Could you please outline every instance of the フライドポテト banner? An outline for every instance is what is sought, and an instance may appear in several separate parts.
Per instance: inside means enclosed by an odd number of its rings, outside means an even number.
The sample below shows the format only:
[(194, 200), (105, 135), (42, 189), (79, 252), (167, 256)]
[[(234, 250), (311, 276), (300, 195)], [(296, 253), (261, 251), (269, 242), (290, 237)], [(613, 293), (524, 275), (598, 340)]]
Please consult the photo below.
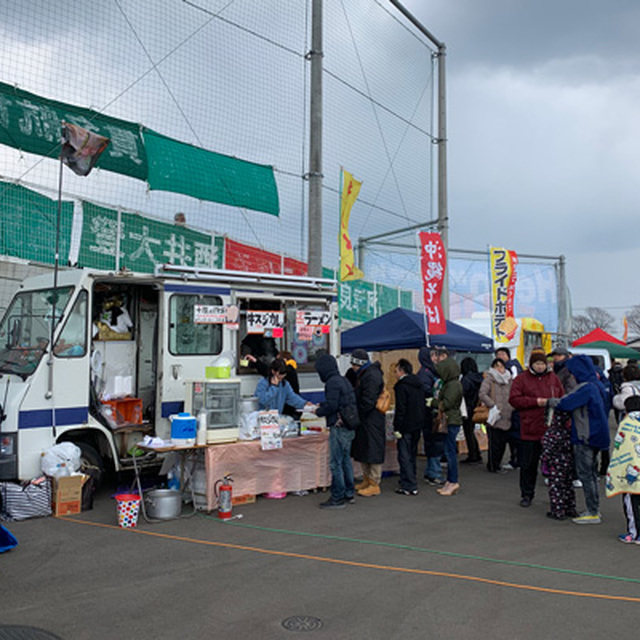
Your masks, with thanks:
[(494, 340), (500, 343), (507, 342), (513, 338), (518, 326), (514, 316), (514, 305), (516, 278), (516, 268), (518, 261), (516, 252), (500, 248), (491, 247), (490, 252), (491, 296), (492, 323)]
[(446, 265), (446, 252), (440, 234), (436, 232), (419, 232), (420, 246), (420, 257), (422, 286), (425, 315), (428, 325), (427, 330), (429, 334), (434, 335), (446, 333), (446, 322), (441, 301)]

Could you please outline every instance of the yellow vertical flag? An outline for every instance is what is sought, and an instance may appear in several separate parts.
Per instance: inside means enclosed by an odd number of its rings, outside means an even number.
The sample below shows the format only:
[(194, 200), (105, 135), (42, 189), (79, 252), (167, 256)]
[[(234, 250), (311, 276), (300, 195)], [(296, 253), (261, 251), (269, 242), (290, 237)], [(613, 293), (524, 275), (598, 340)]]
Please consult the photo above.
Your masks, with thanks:
[(628, 342), (628, 320), (626, 316), (624, 316), (623, 319), (624, 334), (623, 337), (625, 344)]
[(340, 281), (356, 280), (364, 277), (364, 273), (355, 266), (354, 253), (348, 230), (349, 221), (352, 207), (358, 196), (362, 182), (355, 180), (349, 172), (342, 170), (342, 177), (341, 207), (340, 218), (340, 232), (339, 236), (340, 258)]

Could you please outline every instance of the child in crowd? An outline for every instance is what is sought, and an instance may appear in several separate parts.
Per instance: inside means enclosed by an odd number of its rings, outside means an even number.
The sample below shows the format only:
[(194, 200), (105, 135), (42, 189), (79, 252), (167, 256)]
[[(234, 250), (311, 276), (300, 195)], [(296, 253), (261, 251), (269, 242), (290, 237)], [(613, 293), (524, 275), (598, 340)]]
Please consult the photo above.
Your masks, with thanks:
[(606, 476), (606, 492), (607, 498), (622, 494), (623, 509), (627, 523), (627, 531), (617, 537), (622, 542), (628, 544), (640, 544), (640, 395), (634, 395), (627, 398), (624, 403), (626, 415), (619, 425), (617, 433), (614, 439), (614, 446)]

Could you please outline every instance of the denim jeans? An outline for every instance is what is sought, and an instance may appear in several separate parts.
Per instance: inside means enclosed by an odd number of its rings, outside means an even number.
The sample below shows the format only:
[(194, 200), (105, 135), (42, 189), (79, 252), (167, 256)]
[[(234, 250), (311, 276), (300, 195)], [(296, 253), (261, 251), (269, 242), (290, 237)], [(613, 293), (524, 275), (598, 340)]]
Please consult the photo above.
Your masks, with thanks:
[(460, 430), (460, 425), (448, 425), (448, 431), (445, 443), (445, 455), (447, 459), (447, 481), (451, 483), (458, 483), (458, 469), (457, 446), (457, 437)]
[(428, 457), (425, 469), (424, 476), (425, 478), (429, 478), (435, 480), (442, 480), (442, 475), (441, 456), (436, 457)]
[(344, 427), (333, 426), (330, 430), (329, 444), (330, 452), (330, 470), (332, 475), (331, 488), (331, 498), (335, 501), (341, 501), (348, 497), (353, 497), (355, 492), (354, 483), (353, 467), (350, 454), (351, 450), (351, 445), (355, 436), (355, 430), (350, 430)]
[(577, 476), (582, 483), (587, 511), (592, 515), (599, 515), (599, 493), (598, 486), (597, 457), (598, 449), (585, 444), (576, 444), (574, 447), (574, 456)]

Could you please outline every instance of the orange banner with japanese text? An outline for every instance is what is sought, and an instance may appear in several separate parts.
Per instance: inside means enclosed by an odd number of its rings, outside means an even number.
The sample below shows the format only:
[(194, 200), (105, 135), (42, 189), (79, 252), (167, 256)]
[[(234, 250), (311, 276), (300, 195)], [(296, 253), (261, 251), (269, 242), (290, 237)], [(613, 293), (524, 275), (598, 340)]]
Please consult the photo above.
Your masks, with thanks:
[(342, 182), (339, 243), (340, 251), (340, 281), (358, 280), (364, 277), (364, 273), (355, 266), (354, 251), (349, 235), (348, 229), (351, 210), (358, 196), (362, 182), (355, 180), (349, 172), (342, 170)]
[(425, 315), (427, 322), (427, 333), (431, 335), (446, 334), (446, 321), (442, 305), (442, 295), (446, 265), (446, 254), (440, 233), (434, 232), (419, 232), (420, 256), (422, 287)]
[(490, 251), (491, 301), (493, 336), (495, 342), (500, 343), (508, 342), (515, 336), (518, 326), (514, 316), (514, 309), (515, 289), (517, 277), (516, 269), (518, 262), (517, 252), (491, 246)]

